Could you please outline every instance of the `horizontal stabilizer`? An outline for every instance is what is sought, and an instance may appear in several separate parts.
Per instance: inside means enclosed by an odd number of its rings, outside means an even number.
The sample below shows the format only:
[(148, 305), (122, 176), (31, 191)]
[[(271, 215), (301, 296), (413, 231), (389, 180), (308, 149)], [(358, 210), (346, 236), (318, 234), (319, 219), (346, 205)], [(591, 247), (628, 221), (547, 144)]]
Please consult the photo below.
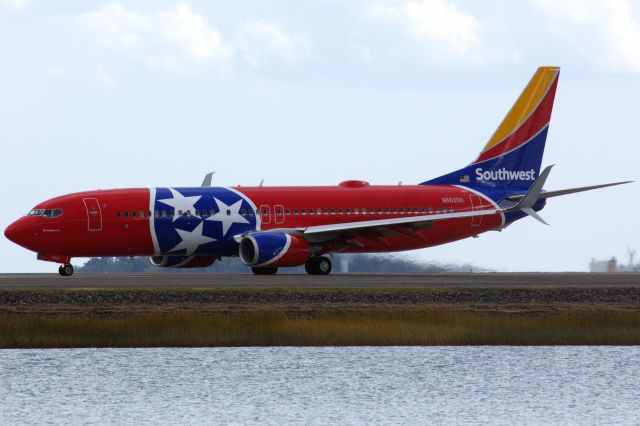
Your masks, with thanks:
[[(589, 186), (568, 189), (553, 191), (543, 192), (539, 195), (538, 199), (545, 199), (560, 196), (576, 193), (597, 189), (619, 185), (630, 183), (634, 181), (624, 181), (620, 182), (611, 183)], [(511, 201), (518, 201), (522, 199), (525, 195), (514, 195), (506, 198)]]

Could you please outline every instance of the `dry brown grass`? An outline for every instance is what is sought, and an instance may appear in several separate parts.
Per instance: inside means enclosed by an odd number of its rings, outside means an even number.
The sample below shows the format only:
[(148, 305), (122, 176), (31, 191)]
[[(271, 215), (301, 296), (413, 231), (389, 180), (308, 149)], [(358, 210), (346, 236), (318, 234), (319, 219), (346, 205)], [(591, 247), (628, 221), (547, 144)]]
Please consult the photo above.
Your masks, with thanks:
[(204, 313), (173, 312), (134, 314), (116, 318), (91, 318), (74, 315), (44, 316), (40, 315), (24, 316), (7, 315), (0, 317), (0, 348), (118, 347), (287, 346), (360, 345), (635, 345), (640, 344), (640, 311), (603, 311), (585, 310), (533, 313), (477, 312), (472, 311), (431, 309), (422, 310), (388, 309), (351, 312), (326, 312), (308, 316), (293, 314), (277, 309), (264, 309), (251, 312), (229, 313)]

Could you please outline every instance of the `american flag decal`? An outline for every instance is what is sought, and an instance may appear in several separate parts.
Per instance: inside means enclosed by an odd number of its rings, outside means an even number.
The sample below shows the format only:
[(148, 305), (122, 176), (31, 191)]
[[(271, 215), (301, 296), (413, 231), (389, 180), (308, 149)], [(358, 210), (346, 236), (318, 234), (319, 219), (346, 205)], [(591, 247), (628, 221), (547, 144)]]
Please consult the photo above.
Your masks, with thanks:
[(470, 178), (469, 175), (464, 175), (460, 177), (459, 182), (462, 183), (468, 183), (470, 182)]

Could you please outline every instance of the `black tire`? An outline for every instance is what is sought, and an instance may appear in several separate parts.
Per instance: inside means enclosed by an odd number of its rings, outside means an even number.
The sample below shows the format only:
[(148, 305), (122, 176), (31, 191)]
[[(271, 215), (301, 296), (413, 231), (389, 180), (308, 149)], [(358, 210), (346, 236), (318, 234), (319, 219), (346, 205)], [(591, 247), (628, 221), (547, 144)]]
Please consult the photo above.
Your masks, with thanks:
[(332, 264), (330, 259), (326, 257), (322, 256), (323, 257), (313, 257), (308, 260), (305, 264), (305, 269), (308, 274), (313, 275), (327, 275), (331, 272), (332, 268)]
[(74, 270), (73, 266), (70, 264), (66, 264), (61, 267), (61, 268), (64, 274), (63, 276), (70, 276), (73, 274)]
[(65, 273), (63, 269), (63, 265), (60, 265), (58, 271), (59, 275), (61, 276), (65, 276)]
[(278, 269), (278, 267), (252, 267), (251, 269), (253, 273), (253, 274), (260, 275), (273, 275), (277, 273)]

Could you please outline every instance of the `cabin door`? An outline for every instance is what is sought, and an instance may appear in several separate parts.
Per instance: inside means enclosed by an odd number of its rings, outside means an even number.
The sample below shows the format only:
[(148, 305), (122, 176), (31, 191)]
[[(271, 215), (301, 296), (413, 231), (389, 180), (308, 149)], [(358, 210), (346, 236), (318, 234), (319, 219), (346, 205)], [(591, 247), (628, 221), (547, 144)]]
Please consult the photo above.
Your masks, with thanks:
[[(476, 211), (481, 210), (483, 209), (483, 205), (481, 197), (475, 194), (470, 194), (469, 196), (471, 201), (472, 209), (472, 211)], [(473, 227), (477, 227), (481, 225), (482, 223), (482, 216), (473, 216), (471, 219), (471, 226)]]
[(268, 205), (261, 205), (260, 207), (261, 223), (263, 224), (267, 224), (271, 223), (271, 220), (270, 209)]
[(88, 231), (102, 231), (102, 215), (100, 206), (96, 198), (83, 198), (84, 203), (87, 215), (88, 225)]
[(285, 219), (285, 213), (284, 209), (282, 205), (275, 205), (274, 208), (274, 219), (276, 224), (283, 224)]

